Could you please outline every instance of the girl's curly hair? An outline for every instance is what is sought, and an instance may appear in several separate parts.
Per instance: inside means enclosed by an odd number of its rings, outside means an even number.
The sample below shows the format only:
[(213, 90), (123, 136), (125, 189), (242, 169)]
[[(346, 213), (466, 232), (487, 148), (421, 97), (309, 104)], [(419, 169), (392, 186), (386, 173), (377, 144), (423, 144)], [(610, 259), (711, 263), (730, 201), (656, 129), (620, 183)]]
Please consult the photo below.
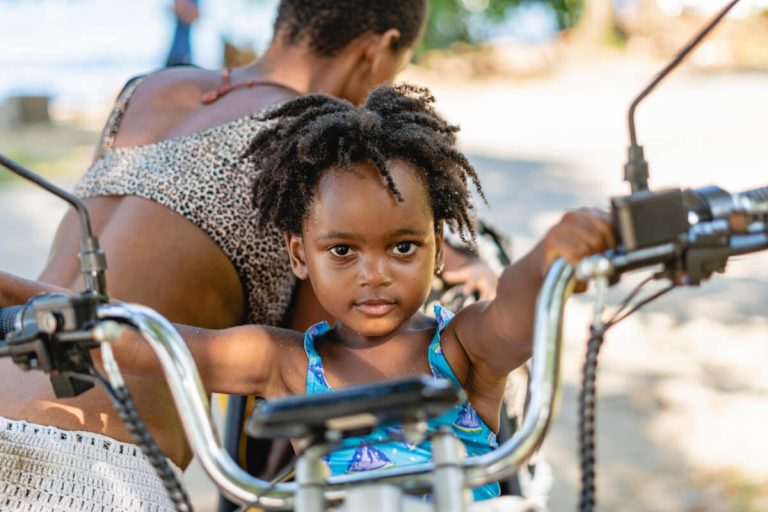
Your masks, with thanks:
[(324, 170), (331, 168), (349, 169), (353, 163), (369, 162), (374, 165), (398, 200), (403, 200), (386, 166), (389, 159), (402, 159), (412, 164), (422, 175), (430, 198), (435, 222), (445, 221), (453, 230), (457, 230), (464, 241), (472, 245), (475, 235), (473, 222), (471, 194), (467, 184), (470, 179), (485, 202), (485, 197), (475, 170), (464, 155), (455, 148), (455, 134), (459, 128), (446, 122), (433, 108), (434, 98), (427, 89), (409, 85), (381, 86), (372, 91), (363, 106), (357, 107), (347, 101), (324, 94), (311, 94), (288, 102), (264, 115), (264, 120), (276, 121), (263, 130), (252, 140), (245, 156), (253, 159), (258, 170), (254, 185), (254, 202), (260, 213), (261, 228), (272, 222), (282, 231), (298, 234), (313, 199), (315, 186)]

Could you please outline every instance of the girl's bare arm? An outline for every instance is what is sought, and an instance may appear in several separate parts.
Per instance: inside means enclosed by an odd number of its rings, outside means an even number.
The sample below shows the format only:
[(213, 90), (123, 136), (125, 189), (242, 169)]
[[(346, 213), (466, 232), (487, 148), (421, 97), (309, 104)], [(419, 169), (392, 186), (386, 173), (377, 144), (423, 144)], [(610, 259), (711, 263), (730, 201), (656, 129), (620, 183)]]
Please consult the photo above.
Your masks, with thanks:
[[(212, 330), (180, 325), (175, 325), (191, 352), (206, 389), (210, 392), (233, 394), (268, 396), (278, 396), (284, 393), (281, 371), (283, 357), (291, 353), (290, 346), (297, 346), (297, 332), (260, 325), (248, 325), (219, 330)], [(124, 373), (160, 378), (164, 375), (159, 360), (147, 342), (134, 332), (127, 332), (113, 345), (118, 364)]]
[(534, 320), (535, 302), (546, 272), (555, 259), (562, 258), (574, 264), (590, 254), (602, 252), (616, 245), (613, 230), (606, 213), (595, 209), (583, 209), (566, 213), (557, 225), (551, 228), (535, 248), (522, 259), (505, 269), (499, 281), (496, 298), (492, 301), (473, 304), (458, 314), (449, 327), (465, 352), (473, 372), (478, 370), (488, 377), (503, 378), (530, 357)]

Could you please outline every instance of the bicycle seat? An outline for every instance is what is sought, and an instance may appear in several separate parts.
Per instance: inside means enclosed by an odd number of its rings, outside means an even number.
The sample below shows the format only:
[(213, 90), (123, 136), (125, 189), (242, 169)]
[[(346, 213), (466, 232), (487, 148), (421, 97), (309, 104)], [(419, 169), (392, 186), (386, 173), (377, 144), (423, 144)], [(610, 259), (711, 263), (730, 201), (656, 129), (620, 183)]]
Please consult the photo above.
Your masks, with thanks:
[(323, 436), (330, 431), (346, 435), (361, 435), (378, 426), (386, 426), (392, 424), (424, 421), (441, 414), (464, 399), (463, 392), (447, 381), (424, 376), (377, 382), (309, 396), (299, 395), (263, 402), (256, 407), (246, 425), (246, 432), (253, 437), (268, 438), (298, 438), (310, 436)]

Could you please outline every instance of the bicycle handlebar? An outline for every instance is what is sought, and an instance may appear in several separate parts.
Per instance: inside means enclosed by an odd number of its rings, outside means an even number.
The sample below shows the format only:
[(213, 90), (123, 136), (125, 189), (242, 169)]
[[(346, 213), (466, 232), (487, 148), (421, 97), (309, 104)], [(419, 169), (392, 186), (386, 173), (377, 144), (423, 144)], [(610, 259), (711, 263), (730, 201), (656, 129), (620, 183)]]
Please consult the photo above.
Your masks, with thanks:
[[(110, 341), (119, 337), (119, 329), (110, 328), (109, 321), (133, 327), (146, 339), (159, 358), (178, 410), (189, 442), (205, 470), (218, 488), (232, 500), (272, 509), (291, 509), (297, 488), (295, 483), (271, 484), (252, 476), (239, 467), (222, 447), (213, 427), (207, 394), (184, 340), (167, 320), (149, 308), (135, 305), (101, 305), (98, 310), (100, 341)], [(466, 459), (463, 464), (466, 487), (476, 487), (511, 474), (526, 460), (542, 441), (549, 425), (557, 398), (561, 341), (562, 314), (565, 296), (573, 277), (573, 267), (558, 260), (548, 274), (537, 303), (531, 379), (532, 394), (520, 429), (496, 450), (483, 456)], [(435, 468), (432, 462), (359, 474), (330, 477), (327, 482), (326, 499), (333, 500), (343, 498), (347, 488), (364, 483), (383, 482), (402, 485), (407, 490), (427, 489), (433, 484), (430, 477)]]
[[(127, 304), (111, 305), (99, 304), (97, 308), (94, 338), (101, 342), (117, 340), (120, 330), (115, 323), (130, 326), (145, 338), (160, 360), (190, 444), (205, 470), (218, 488), (232, 500), (269, 509), (292, 509), (298, 486), (294, 483), (274, 484), (255, 478), (240, 468), (222, 447), (213, 427), (208, 397), (190, 353), (184, 341), (169, 321), (149, 308)], [(516, 470), (541, 443), (548, 429), (558, 397), (563, 310), (566, 298), (576, 277), (575, 268), (562, 260), (557, 260), (548, 271), (536, 302), (531, 379), (531, 396), (524, 412), (522, 425), (512, 437), (491, 453), (462, 461), (465, 488), (476, 487), (503, 478)], [(356, 474), (332, 476), (325, 482), (325, 497), (330, 501), (344, 498), (348, 489), (366, 483), (386, 483), (399, 485), (407, 491), (417, 492), (430, 489), (435, 468), (433, 462)], [(628, 253), (597, 257), (608, 264), (608, 274), (616, 275), (631, 269), (661, 262), (675, 255), (676, 249), (665, 244)], [(733, 236), (728, 243), (719, 247), (725, 256), (756, 251), (768, 247), (768, 236), (763, 232)], [(0, 317), (15, 324), (20, 307), (0, 308)], [(579, 269), (579, 279), (590, 278)], [(110, 370), (104, 350), (105, 370)]]
[[(184, 341), (169, 321), (151, 309), (142, 306), (122, 304), (99, 307), (98, 316), (101, 321), (112, 321), (130, 326), (137, 330), (156, 353), (161, 363), (188, 440), (204, 469), (220, 490), (230, 498), (241, 503), (251, 503), (273, 509), (290, 509), (296, 486), (292, 484), (271, 484), (250, 475), (238, 466), (228, 453), (224, 450), (214, 430), (207, 393), (203, 385), (191, 354)], [(114, 341), (119, 335), (119, 329), (103, 329), (103, 341)]]

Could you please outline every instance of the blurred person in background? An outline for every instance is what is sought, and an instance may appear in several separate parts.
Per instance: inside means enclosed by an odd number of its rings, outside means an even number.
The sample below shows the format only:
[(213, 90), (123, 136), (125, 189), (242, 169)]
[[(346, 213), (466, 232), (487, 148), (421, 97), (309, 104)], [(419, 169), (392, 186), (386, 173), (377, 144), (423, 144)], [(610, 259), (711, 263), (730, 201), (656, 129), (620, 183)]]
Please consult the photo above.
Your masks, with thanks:
[[(300, 95), (319, 91), (360, 104), (373, 86), (391, 81), (408, 61), (424, 27), (426, 0), (282, 0), (279, 4), (273, 40), (261, 59), (246, 67), (222, 71), (179, 66), (131, 79), (121, 92), (106, 123), (92, 165), (74, 189), (91, 211), (93, 228), (109, 258), (108, 290), (113, 298), (147, 305), (174, 322), (209, 328), (224, 328), (248, 322), (289, 326), (300, 330), (330, 316), (320, 308), (310, 286), (296, 285), (281, 235), (274, 229), (257, 231), (256, 212), (252, 206), (252, 182), (258, 168), (242, 158), (255, 134), (265, 126), (259, 113)], [(123, 510), (142, 510), (149, 505), (169, 510), (172, 506), (146, 458), (135, 447), (106, 394), (99, 389), (71, 399), (55, 400), (48, 377), (41, 373), (23, 374), (3, 359), (0, 432), (5, 433), (0, 452), (3, 468), (27, 468), (0, 490), (9, 507), (59, 511), (75, 487), (85, 485), (90, 491), (77, 492), (86, 502), (68, 507), (77, 510), (119, 499)], [(0, 273), (0, 306), (23, 303), (35, 294), (82, 288), (77, 259), (80, 232), (75, 213), (68, 213), (60, 224), (46, 265), (37, 283)], [(126, 379), (139, 413), (167, 457), (178, 467), (184, 468), (192, 458), (166, 385), (153, 379)], [(444, 280), (458, 279), (484, 296), (495, 289), (495, 275), (476, 260), (454, 251), (447, 253)]]
[(198, 0), (175, 0), (172, 9), (175, 20), (175, 26), (173, 38), (166, 62), (166, 66), (187, 65), (192, 64), (192, 58), (191, 35), (192, 24), (199, 18)]

